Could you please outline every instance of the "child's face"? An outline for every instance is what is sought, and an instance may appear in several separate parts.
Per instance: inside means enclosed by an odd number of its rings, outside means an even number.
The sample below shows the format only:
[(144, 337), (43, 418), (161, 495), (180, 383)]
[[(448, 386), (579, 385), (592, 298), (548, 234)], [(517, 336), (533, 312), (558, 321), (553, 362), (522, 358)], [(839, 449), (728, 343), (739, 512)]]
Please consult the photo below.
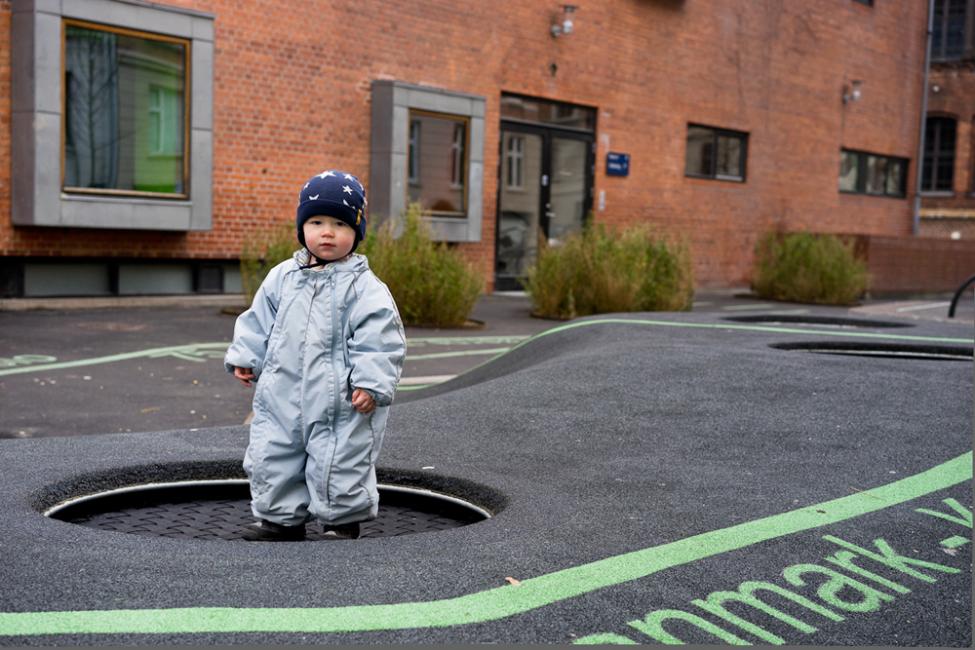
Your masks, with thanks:
[(350, 253), (355, 242), (355, 230), (350, 226), (337, 218), (321, 215), (316, 215), (308, 219), (303, 226), (303, 232), (307, 248), (319, 259), (327, 261), (333, 261), (341, 259)]

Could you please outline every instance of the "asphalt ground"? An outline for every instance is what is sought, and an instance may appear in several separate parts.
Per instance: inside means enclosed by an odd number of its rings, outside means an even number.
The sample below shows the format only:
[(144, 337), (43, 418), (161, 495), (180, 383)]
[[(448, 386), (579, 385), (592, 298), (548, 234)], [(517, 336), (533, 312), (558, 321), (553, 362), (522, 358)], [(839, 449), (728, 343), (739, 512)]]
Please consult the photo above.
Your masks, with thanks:
[[(45, 518), (38, 512), (65, 498), (124, 484), (175, 478), (221, 478), (238, 466), (245, 444), (250, 392), (229, 382), (211, 348), (186, 349), (187, 344), (225, 341), (234, 318), (199, 309), (1, 313), (0, 326), (5, 358), (34, 371), (0, 375), (0, 408), (7, 439), (0, 441), (1, 508), (10, 523), (0, 541), (0, 643), (11, 645), (281, 643), (564, 643), (615, 640), (809, 644), (971, 646), (972, 363), (828, 354), (773, 348), (772, 344), (822, 342), (892, 343), (970, 350), (973, 325), (874, 303), (868, 317), (911, 325), (898, 328), (730, 321), (728, 317), (827, 315), (868, 319), (862, 312), (782, 305), (722, 295), (702, 297), (694, 313), (611, 315), (558, 324), (523, 317), (524, 300), (495, 296), (480, 303), (485, 327), (459, 333), (477, 341), (434, 342), (459, 332), (408, 331), (411, 356), (404, 377), (436, 385), (399, 394), (380, 462), (384, 475), (482, 502), (496, 512), (490, 520), (450, 531), (348, 542), (257, 544), (148, 538), (96, 530)], [(729, 592), (753, 592), (758, 600), (717, 605)], [(156, 356), (112, 357), (158, 348), (178, 348)], [(58, 357), (53, 361), (15, 360), (24, 355)], [(484, 354), (415, 357), (475, 350)], [(433, 381), (486, 362), (446, 382)], [(138, 433), (77, 435), (128, 429)]]

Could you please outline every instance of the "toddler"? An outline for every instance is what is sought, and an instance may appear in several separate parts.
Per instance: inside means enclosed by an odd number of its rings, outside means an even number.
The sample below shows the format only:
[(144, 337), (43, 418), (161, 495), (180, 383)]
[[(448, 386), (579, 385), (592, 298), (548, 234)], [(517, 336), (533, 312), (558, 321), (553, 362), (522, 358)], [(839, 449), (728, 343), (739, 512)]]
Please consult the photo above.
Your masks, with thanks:
[(252, 514), (259, 520), (244, 530), (244, 538), (253, 541), (304, 540), (306, 521), (319, 519), (329, 534), (344, 538), (358, 538), (360, 522), (376, 518), (378, 507), (375, 466), (385, 431), (388, 412), (401, 373), (406, 351), (405, 335), (398, 310), (386, 286), (370, 271), (366, 257), (353, 253), (366, 232), (365, 190), (354, 175), (331, 169), (311, 178), (300, 191), (296, 216), (297, 238), (304, 248), (268, 272), (251, 305), (236, 321), (233, 341), (225, 356), (225, 367), (247, 386), (256, 381), (249, 441), (243, 464), (250, 481)]

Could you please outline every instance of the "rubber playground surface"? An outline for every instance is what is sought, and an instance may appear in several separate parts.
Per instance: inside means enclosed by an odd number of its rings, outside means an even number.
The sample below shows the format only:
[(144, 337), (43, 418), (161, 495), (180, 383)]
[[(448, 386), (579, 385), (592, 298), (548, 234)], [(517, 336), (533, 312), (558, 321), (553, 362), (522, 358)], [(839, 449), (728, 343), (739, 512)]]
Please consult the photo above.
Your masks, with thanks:
[(850, 323), (729, 320), (720, 314), (651, 314), (594, 317), (554, 326), (452, 381), (398, 395), (380, 460), (381, 480), (418, 486), (478, 503), (494, 516), (468, 526), (404, 536), (273, 544), (141, 536), (89, 528), (45, 517), (42, 511), (68, 498), (144, 482), (237, 477), (248, 430), (243, 426), (0, 441), (0, 510), (8, 517), (0, 546), (0, 645), (434, 643), (707, 643), (817, 645), (972, 646), (971, 570), (973, 389), (972, 334), (969, 329), (923, 321), (895, 328), (865, 319)]

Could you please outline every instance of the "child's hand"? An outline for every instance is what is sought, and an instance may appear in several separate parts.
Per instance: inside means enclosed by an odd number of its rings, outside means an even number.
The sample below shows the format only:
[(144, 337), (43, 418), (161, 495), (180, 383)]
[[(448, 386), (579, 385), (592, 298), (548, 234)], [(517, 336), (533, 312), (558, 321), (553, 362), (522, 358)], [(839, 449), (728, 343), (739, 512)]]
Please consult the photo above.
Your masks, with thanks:
[(247, 368), (235, 367), (233, 372), (234, 376), (242, 382), (245, 386), (250, 387), (252, 382), (255, 378), (252, 368)]
[(375, 403), (372, 397), (367, 391), (360, 389), (355, 389), (352, 394), (352, 398), (351, 399), (353, 407), (359, 412), (365, 414), (372, 412), (375, 408)]

